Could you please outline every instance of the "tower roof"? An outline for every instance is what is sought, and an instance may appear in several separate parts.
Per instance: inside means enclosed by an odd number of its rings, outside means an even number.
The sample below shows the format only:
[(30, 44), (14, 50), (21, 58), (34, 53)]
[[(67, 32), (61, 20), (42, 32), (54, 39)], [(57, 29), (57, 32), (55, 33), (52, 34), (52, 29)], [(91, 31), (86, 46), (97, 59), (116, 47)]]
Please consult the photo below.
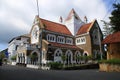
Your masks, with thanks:
[(79, 16), (77, 14), (73, 8), (69, 13), (69, 14), (65, 21), (70, 20), (74, 15), (74, 19), (75, 18), (79, 20), (81, 20)]

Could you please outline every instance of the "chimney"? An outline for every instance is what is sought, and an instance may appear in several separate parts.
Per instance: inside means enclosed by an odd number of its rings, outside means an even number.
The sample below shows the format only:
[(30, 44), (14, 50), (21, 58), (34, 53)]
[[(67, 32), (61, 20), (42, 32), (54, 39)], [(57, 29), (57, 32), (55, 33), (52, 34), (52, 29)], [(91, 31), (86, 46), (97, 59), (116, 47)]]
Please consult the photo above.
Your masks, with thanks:
[(63, 23), (63, 19), (62, 16), (60, 16), (59, 21), (61, 23)]
[(86, 16), (84, 16), (84, 22), (87, 23), (87, 21), (88, 21)]

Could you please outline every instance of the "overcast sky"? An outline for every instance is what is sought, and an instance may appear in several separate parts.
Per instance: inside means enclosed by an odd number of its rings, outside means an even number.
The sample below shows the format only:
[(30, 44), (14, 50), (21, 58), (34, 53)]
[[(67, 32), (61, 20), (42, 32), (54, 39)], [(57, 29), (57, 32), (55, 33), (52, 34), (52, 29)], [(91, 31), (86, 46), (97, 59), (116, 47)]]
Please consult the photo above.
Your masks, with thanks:
[[(13, 38), (16, 36), (18, 36), (24, 34), (29, 33), (32, 26), (32, 25), (34, 18), (37, 13), (36, 2), (36, 0), (0, 0), (0, 51), (8, 47), (8, 42)], [(108, 21), (108, 16), (110, 15), (110, 11), (113, 9), (109, 9), (112, 7), (112, 3), (115, 1), (119, 2), (117, 1), (119, 0), (38, 0), (39, 2), (39, 13), (40, 17), (45, 19), (57, 22), (59, 21), (59, 16), (61, 16), (65, 19), (72, 8), (76, 9), (75, 10), (82, 20), (83, 20), (84, 16), (87, 16), (89, 22), (95, 19), (97, 19), (99, 23), (101, 28), (102, 28), (102, 22), (100, 22), (100, 20), (104, 20)]]

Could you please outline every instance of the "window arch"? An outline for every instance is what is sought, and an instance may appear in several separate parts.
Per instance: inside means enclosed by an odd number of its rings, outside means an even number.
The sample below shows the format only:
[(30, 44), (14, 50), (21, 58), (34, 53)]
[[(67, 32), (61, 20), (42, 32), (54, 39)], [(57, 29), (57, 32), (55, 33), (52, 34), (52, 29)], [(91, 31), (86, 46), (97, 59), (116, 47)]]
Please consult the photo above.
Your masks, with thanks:
[(86, 51), (84, 51), (83, 56), (89, 56), (88, 52)]
[(72, 63), (73, 59), (73, 55), (71, 50), (67, 50), (65, 56), (66, 54), (66, 64), (68, 64), (68, 65)]
[(54, 62), (62, 62), (61, 55), (62, 57), (62, 50), (61, 49), (57, 49), (56, 51), (55, 49), (54, 56)]
[(80, 62), (80, 58), (81, 54), (80, 51), (76, 51), (75, 54), (75, 60), (78, 65)]

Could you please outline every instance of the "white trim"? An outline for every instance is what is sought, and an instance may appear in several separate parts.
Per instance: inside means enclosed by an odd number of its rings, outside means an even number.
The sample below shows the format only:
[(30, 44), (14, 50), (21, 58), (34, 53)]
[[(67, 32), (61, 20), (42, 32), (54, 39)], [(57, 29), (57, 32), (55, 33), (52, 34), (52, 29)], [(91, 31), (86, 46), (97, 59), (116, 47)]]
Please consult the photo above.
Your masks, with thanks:
[(73, 39), (71, 38), (66, 38), (66, 44), (71, 44), (72, 46), (73, 42)]
[[(62, 62), (61, 55), (62, 57), (62, 50), (58, 48), (58, 49), (55, 50), (54, 55), (54, 62)], [(59, 51), (59, 52), (58, 53), (58, 51)], [(57, 56), (56, 57), (56, 55), (57, 55)]]
[(61, 36), (57, 36), (57, 42), (60, 43), (65, 43), (65, 37)]
[(87, 56), (89, 56), (89, 53), (86, 51), (84, 51), (83, 56), (84, 56), (86, 52)]
[(76, 60), (78, 60), (77, 57), (80, 56), (81, 56), (81, 55), (80, 51), (76, 51), (75, 54), (75, 63), (79, 63), (80, 63), (80, 59), (79, 62)]
[[(65, 54), (66, 58), (68, 56), (66, 55), (71, 56), (71, 59), (69, 63), (68, 61), (68, 65), (70, 62), (73, 63), (73, 54), (71, 50), (67, 50)], [(67, 62), (67, 61), (66, 60), (66, 62)]]
[(86, 37), (85, 36), (83, 37), (76, 38), (76, 45), (86, 44)]
[(56, 36), (52, 34), (47, 34), (46, 38), (47, 36), (47, 41), (54, 42), (56, 42)]

